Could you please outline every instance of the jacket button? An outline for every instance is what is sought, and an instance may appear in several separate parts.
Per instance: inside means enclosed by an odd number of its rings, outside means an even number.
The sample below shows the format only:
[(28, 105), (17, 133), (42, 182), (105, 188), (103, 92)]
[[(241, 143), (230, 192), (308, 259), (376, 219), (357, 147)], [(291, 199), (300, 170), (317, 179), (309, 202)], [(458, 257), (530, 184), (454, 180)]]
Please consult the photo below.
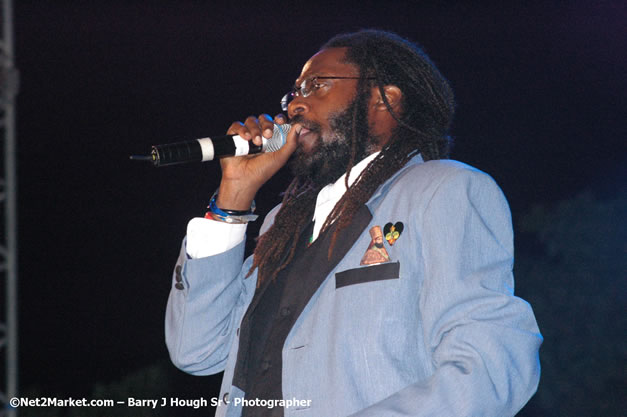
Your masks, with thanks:
[(175, 269), (175, 278), (177, 282), (181, 282), (182, 281), (182, 277), (181, 273), (182, 271), (182, 267), (181, 265), (177, 265)]
[(283, 307), (280, 312), (280, 314), (282, 317), (286, 317), (286, 316), (290, 315), (291, 311), (289, 307)]
[(226, 404), (230, 403), (229, 402), (229, 394), (227, 391), (223, 396), (223, 402)]
[(178, 282), (175, 284), (175, 288), (179, 290), (183, 290), (184, 289), (184, 285), (182, 283)]
[(261, 368), (263, 371), (267, 371), (270, 367), (271, 365), (270, 361), (266, 359), (267, 360), (263, 360), (261, 364)]

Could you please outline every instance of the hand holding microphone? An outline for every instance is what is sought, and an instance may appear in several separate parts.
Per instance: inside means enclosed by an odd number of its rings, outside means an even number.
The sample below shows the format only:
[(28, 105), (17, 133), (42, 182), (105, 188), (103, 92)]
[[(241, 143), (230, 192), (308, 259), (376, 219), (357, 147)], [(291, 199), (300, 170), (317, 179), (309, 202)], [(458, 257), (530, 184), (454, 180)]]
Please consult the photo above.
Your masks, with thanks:
[[(234, 210), (249, 210), (255, 195), (261, 186), (277, 172), (288, 160), (292, 153), (296, 150), (298, 144), (297, 137), (302, 126), (295, 124), (289, 131), (286, 136), (285, 144), (278, 151), (245, 157), (221, 158), (220, 162), (222, 170), (222, 176), (217, 203), (218, 207)], [(280, 127), (286, 125), (286, 118), (281, 114), (272, 119), (269, 115), (264, 114), (257, 117), (251, 116), (246, 119), (244, 123), (236, 122), (231, 125), (226, 134), (237, 135), (251, 142), (255, 146), (261, 146), (263, 138), (267, 139), (271, 138), (276, 124)]]

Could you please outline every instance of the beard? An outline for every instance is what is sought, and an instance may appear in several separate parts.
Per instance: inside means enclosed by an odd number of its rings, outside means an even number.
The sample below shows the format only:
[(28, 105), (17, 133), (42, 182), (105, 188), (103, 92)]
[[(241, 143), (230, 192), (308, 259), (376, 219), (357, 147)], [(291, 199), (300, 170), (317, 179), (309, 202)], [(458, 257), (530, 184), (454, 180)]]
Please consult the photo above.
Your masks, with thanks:
[(322, 137), (322, 129), (319, 123), (309, 121), (302, 116), (298, 115), (291, 119), (290, 123), (299, 123), (318, 135), (318, 144), (309, 152), (304, 151), (302, 147), (298, 147), (289, 161), (289, 166), (294, 176), (312, 183), (318, 188), (336, 181), (341, 175), (345, 174), (351, 158), (351, 138), (353, 134), (353, 115), (355, 115), (356, 137), (356, 153), (354, 162), (358, 162), (370, 154), (376, 138), (371, 137), (368, 127), (367, 108), (354, 99), (345, 110), (331, 114), (329, 118), (329, 124), (332, 134), (324, 141)]

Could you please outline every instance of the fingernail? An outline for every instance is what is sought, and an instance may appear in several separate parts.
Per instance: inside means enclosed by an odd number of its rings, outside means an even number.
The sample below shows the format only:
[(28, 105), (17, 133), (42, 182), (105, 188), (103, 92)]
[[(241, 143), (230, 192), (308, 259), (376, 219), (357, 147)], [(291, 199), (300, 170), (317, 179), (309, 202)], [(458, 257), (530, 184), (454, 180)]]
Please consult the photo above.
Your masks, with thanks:
[(255, 140), (259, 143), (263, 142), (262, 141), (262, 140), (261, 136), (257, 135), (256, 137), (255, 135)]

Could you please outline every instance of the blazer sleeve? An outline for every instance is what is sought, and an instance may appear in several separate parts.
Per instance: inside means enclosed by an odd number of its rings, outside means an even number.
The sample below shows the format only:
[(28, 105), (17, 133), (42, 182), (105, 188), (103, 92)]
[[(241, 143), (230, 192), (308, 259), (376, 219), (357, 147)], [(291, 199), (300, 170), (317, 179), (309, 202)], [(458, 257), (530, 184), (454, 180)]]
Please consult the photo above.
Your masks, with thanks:
[(171, 291), (167, 303), (165, 325), (166, 344), (173, 364), (183, 371), (196, 375), (206, 375), (218, 373), (224, 370), (236, 329), (255, 288), (255, 278), (244, 279), (249, 262), (242, 264), (244, 249), (244, 242), (223, 253), (199, 259), (187, 259), (184, 240), (173, 275)]
[(520, 410), (536, 390), (540, 374), (538, 351), (542, 340), (531, 307), (523, 300), (514, 296), (513, 268), (513, 235), (509, 207), (500, 189), (488, 175), (475, 170), (457, 170), (441, 181), (432, 196), (421, 221), (422, 254), (425, 264), (425, 277), (420, 301), (426, 347), (431, 354), (432, 376), (426, 380), (408, 386), (384, 400), (354, 414), (361, 417), (428, 416), (441, 417), (483, 416), (513, 416)]
[[(191, 260), (186, 254), (186, 241), (184, 238), (172, 276), (171, 287), (166, 309), (165, 328), (166, 344), (173, 364), (185, 372), (196, 375), (210, 375), (224, 370), (240, 322), (254, 294), (257, 279), (256, 270), (250, 277), (245, 278), (254, 260), (250, 255), (242, 265), (245, 247), (245, 240), (227, 251), (211, 256)], [(268, 212), (260, 229), (260, 235), (270, 228), (281, 205)]]

